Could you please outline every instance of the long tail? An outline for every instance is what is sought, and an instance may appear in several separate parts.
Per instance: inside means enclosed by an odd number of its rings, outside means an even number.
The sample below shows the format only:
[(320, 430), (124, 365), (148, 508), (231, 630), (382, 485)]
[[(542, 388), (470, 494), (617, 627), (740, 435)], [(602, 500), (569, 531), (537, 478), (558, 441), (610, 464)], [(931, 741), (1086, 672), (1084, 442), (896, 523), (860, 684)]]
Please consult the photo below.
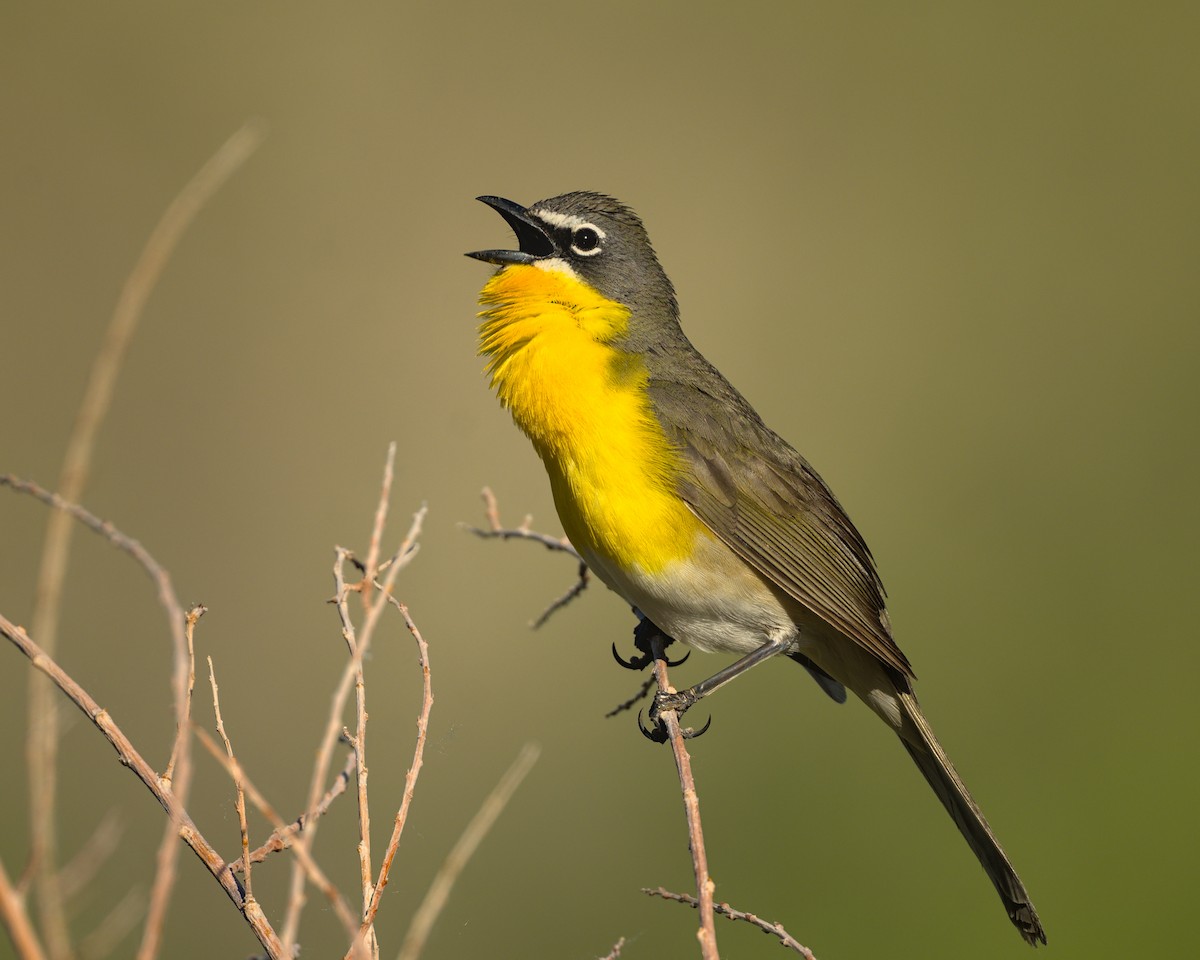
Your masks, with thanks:
[(920, 770), (951, 816), (996, 888), (1014, 925), (1029, 945), (1046, 944), (1046, 935), (1033, 905), (1025, 888), (984, 817), (935, 736), (911, 692), (900, 689), (898, 696), (901, 708), (917, 733), (919, 742), (911, 742), (902, 735), (901, 741)]

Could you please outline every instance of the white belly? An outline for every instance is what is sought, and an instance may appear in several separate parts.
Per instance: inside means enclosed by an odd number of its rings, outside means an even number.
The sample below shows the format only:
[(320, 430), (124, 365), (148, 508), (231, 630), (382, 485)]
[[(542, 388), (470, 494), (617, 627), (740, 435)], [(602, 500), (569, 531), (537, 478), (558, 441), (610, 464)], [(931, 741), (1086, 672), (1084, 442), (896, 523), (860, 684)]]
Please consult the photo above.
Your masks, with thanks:
[(678, 561), (651, 575), (637, 567), (623, 571), (584, 550), (584, 560), (598, 577), (671, 637), (705, 652), (749, 653), (771, 639), (796, 634), (798, 624), (785, 605), (785, 599), (718, 539), (700, 533), (694, 554), (686, 561)]
[(764, 579), (718, 539), (700, 534), (692, 557), (651, 576), (641, 569), (619, 570), (586, 550), (580, 551), (592, 572), (673, 639), (705, 652), (725, 652), (744, 655), (777, 638), (792, 637), (795, 649), (864, 700), (885, 722), (904, 735), (894, 687), (879, 659)]

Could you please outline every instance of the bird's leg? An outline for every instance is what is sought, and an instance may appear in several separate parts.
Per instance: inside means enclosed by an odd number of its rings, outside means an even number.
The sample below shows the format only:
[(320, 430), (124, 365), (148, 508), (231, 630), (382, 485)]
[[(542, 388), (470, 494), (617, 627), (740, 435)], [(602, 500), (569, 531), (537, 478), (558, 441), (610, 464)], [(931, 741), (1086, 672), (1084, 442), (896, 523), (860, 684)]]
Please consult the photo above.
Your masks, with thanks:
[[(658, 691), (649, 712), (649, 718), (656, 728), (660, 726), (659, 715), (664, 710), (673, 709), (679, 718), (697, 702), (764, 660), (784, 651), (794, 643), (794, 636), (787, 635), (766, 642), (761, 646), (710, 677), (684, 690), (673, 693)], [(707, 725), (695, 735), (707, 729)]]

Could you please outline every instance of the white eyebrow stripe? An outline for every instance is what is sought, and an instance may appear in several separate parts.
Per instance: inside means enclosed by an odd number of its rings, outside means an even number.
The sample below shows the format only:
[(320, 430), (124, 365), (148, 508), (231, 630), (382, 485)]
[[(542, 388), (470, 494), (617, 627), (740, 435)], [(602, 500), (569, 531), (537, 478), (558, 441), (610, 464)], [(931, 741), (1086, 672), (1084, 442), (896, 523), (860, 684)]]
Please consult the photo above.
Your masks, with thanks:
[(534, 210), (529, 213), (551, 226), (573, 230), (585, 227), (595, 230), (601, 239), (607, 238), (605, 231), (581, 217), (552, 210)]

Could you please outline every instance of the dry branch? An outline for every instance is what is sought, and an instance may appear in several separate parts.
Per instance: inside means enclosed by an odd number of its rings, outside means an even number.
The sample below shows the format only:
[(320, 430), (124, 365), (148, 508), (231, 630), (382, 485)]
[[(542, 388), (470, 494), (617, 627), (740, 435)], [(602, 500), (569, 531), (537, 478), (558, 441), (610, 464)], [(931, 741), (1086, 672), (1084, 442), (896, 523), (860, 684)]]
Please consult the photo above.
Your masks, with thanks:
[[(797, 941), (779, 924), (763, 920), (754, 914), (736, 910), (727, 903), (721, 902), (714, 905), (715, 912), (732, 920), (741, 920), (749, 923), (766, 933), (779, 939), (781, 945), (810, 960), (816, 959), (809, 949)], [(654, 889), (644, 888), (642, 892), (650, 896), (655, 896), (695, 907), (699, 906), (697, 898), (684, 894), (673, 893), (660, 886)]]
[[(709, 873), (699, 809), (699, 802), (684, 734), (679, 724), (677, 710), (664, 708), (658, 713), (659, 720), (665, 725), (677, 768), (688, 826), (689, 842), (698, 894), (697, 908), (700, 916), (700, 928), (696, 933), (704, 960), (718, 960), (713, 905), (714, 884)], [(654, 673), (660, 693), (675, 693), (669, 682), (663, 636), (656, 631), (651, 638), (651, 646), (654, 658)]]
[(236, 797), (236, 811), (238, 815), (243, 863), (243, 877), (244, 895), (247, 901), (253, 900), (251, 867), (249, 857), (249, 842), (245, 800), (244, 777), (240, 765), (236, 759), (231, 743), (225, 728), (220, 708), (219, 693), (212, 657), (208, 656), (209, 677), (212, 694), (216, 728), (224, 744), (229, 764), (228, 768), (235, 785)]
[[(335, 551), (334, 575), (336, 592), (333, 601), (337, 607), (344, 638), (351, 654), (335, 694), (310, 785), (309, 811), (316, 809), (320, 786), (324, 781), (351, 684), (360, 692), (356, 699), (356, 735), (347, 737), (355, 748), (355, 767), (357, 775), (360, 837), (359, 854), (363, 904), (361, 919), (352, 941), (350, 954), (377, 953), (373, 924), (393, 860), (422, 761), (432, 697), (427, 648), (406, 608), (393, 598), (393, 589), (398, 574), (416, 554), (416, 543), (427, 511), (423, 506), (414, 516), (409, 530), (396, 552), (373, 572), (388, 508), (396, 444), (390, 444), (367, 564), (362, 567), (364, 576), (356, 585), (345, 583), (344, 562), (355, 559), (350, 552), (340, 547)], [(389, 603), (399, 608), (410, 631), (417, 640), (420, 652), (424, 692), (413, 764), (406, 778), (405, 792), (377, 880), (370, 877), (369, 818), (367, 814), (365, 746), (366, 709), (362, 664), (381, 616)], [(289, 949), (294, 943), (304, 902), (303, 874), (294, 868), (282, 941)], [(349, 614), (348, 593), (357, 591), (363, 597), (366, 614), (361, 628), (356, 628)], [(316, 825), (315, 819), (311, 827), (297, 834), (292, 848), (310, 852)], [(374, 573), (387, 570), (382, 583), (374, 578)]]
[(498, 539), (502, 540), (523, 539), (541, 544), (553, 552), (563, 552), (573, 557), (579, 563), (576, 582), (547, 606), (531, 624), (535, 630), (544, 625), (552, 615), (570, 603), (586, 589), (590, 575), (585, 562), (566, 537), (555, 538), (532, 530), (532, 515), (526, 515), (521, 525), (515, 528), (505, 528), (500, 521), (497, 499), (490, 488), (484, 487), (481, 494), (485, 505), (485, 515), (489, 525), (485, 528), (463, 525), (470, 532), (483, 539)]
[(625, 937), (621, 937), (604, 957), (599, 960), (617, 960), (620, 956), (626, 941)]
[(408, 814), (415, 792), (415, 786), (423, 761), (424, 751), (427, 740), (429, 718), (433, 702), (433, 697), (427, 644), (412, 618), (407, 607), (392, 598), (389, 590), (383, 594), (397, 606), (418, 647), (423, 683), (422, 705), (417, 722), (418, 733), (413, 760), (406, 774), (404, 791), (400, 806), (394, 819), (393, 830), (383, 858), (371, 901), (364, 916), (363, 925), (364, 930), (373, 924), (378, 911), (382, 895), (389, 881), (390, 873), (396, 852), (407, 821)]
[[(296, 834), (305, 829), (310, 822), (325, 814), (334, 800), (344, 792), (353, 777), (356, 764), (356, 756), (351, 752), (347, 757), (343, 770), (338, 773), (332, 784), (313, 811), (301, 815), (291, 822), (276, 827), (266, 841), (250, 853), (250, 862), (255, 863), (265, 861), (270, 854), (291, 848)], [(257, 808), (274, 823), (273, 810), (262, 796), (256, 794), (250, 781), (246, 779), (245, 784)], [(195, 728), (202, 743), (220, 763), (222, 759), (215, 744), (203, 730)], [(242, 866), (240, 859), (227, 864), (230, 870), (239, 871)]]
[[(78, 504), (71, 503), (35, 484), (9, 474), (0, 475), (0, 485), (28, 494), (55, 508), (59, 514), (72, 517), (132, 557), (155, 583), (159, 602), (166, 613), (174, 652), (173, 686), (177, 726), (172, 755), (178, 759), (174, 780), (163, 779), (162, 788), (174, 798), (174, 804), (166, 809), (172, 814), (183, 810), (190, 778), (190, 744), (187, 711), (190, 700), (186, 693), (190, 666), (187, 626), (189, 614), (185, 614), (174, 590), (169, 574), (139, 542), (127, 536), (109, 522), (103, 521)], [(183, 824), (173, 820), (167, 827), (158, 850), (155, 880), (150, 891), (148, 916), (137, 960), (148, 960), (156, 955), (161, 937), (161, 931), (174, 882), (178, 845), (175, 841)], [(61, 890), (55, 882), (55, 893), (61, 898)], [(199, 616), (197, 608), (192, 611), (193, 620)]]
[(46, 954), (28, 916), (24, 899), (12, 883), (2, 861), (0, 861), (0, 914), (12, 940), (20, 960), (46, 960)]
[[(123, 287), (91, 372), (66, 449), (58, 483), (59, 496), (66, 502), (79, 502), (86, 484), (99, 427), (108, 411), (121, 363), (148, 298), (182, 234), (208, 200), (257, 147), (264, 135), (259, 124), (250, 122), (237, 131), (192, 178), (164, 212)], [(58, 730), (55, 703), (50, 686), (31, 677), (28, 717), (28, 764), (31, 817), (31, 855), (42, 921), (53, 960), (60, 960), (70, 954), (69, 936), (58, 877), (55, 811)], [(59, 512), (49, 516), (30, 623), (50, 655), (56, 650), (60, 602), (73, 529), (66, 514)], [(146, 933), (139, 956), (144, 960), (157, 952), (157, 936), (170, 892), (176, 846), (164, 839)], [(186, 775), (175, 791), (186, 797)], [(182, 727), (185, 720), (177, 698), (177, 719)]]
[[(230, 758), (203, 728), (194, 727), (194, 731), (202, 745), (221, 766), (236, 784), (240, 781), (241, 787), (254, 805), (276, 828), (276, 834), (286, 832), (292, 825), (285, 824), (276, 810), (259, 790), (236, 761)], [(305, 848), (297, 846), (293, 848), (308, 880), (327, 898), (349, 935), (354, 935), (358, 928), (357, 917), (349, 904)], [(239, 869), (245, 871), (246, 851), (237, 859), (226, 864), (226, 870), (231, 873)], [(249, 859), (255, 863), (253, 852)]]
[(252, 902), (247, 902), (231, 873), (224, 869), (224, 860), (200, 832), (168, 785), (159, 778), (112, 718), (103, 708), (19, 627), (0, 614), (0, 634), (8, 638), (31, 662), (34, 667), (50, 678), (101, 732), (117, 752), (120, 762), (133, 771), (154, 796), (174, 823), (179, 823), (178, 835), (197, 856), (222, 887), (230, 899), (244, 916), (272, 958), (283, 958), (282, 946), (270, 924)]

